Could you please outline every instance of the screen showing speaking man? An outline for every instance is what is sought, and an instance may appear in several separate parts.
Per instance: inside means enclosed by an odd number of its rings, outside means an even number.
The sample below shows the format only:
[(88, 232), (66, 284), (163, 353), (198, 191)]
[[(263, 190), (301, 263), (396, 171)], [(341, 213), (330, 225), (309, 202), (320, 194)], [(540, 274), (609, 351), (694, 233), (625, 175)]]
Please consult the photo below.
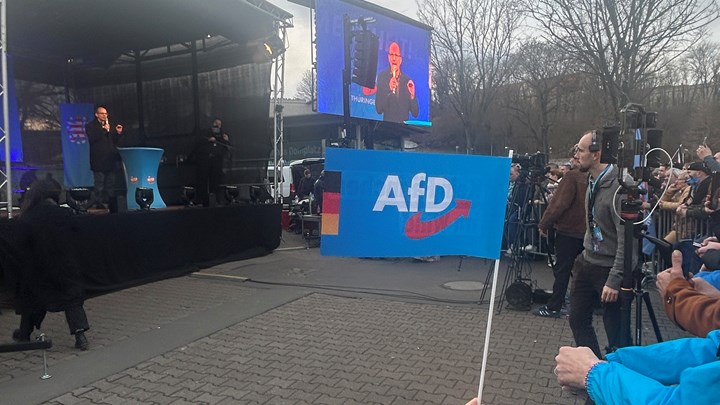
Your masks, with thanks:
[(398, 14), (376, 7), (370, 10), (339, 0), (316, 0), (318, 112), (343, 116), (343, 72), (344, 60), (343, 37), (343, 18), (346, 14), (351, 19), (373, 17), (375, 21), (366, 25), (379, 39), (377, 79), (375, 88), (369, 88), (353, 83), (350, 88), (350, 113), (351, 117), (383, 121), (404, 122), (410, 124), (427, 124), (430, 120), (430, 89), (429, 76), (430, 32), (428, 27)]

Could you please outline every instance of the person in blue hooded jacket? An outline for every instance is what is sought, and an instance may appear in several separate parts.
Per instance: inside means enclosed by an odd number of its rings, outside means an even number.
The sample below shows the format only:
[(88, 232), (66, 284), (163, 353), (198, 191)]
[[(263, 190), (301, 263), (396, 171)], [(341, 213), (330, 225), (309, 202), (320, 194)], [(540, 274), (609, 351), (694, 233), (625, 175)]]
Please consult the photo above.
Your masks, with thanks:
[(606, 356), (603, 362), (587, 347), (561, 347), (556, 358), (557, 365), (554, 370), (558, 381), (564, 390), (588, 395), (596, 404), (720, 404), (720, 326), (716, 310), (720, 302), (718, 291), (708, 284), (696, 280), (694, 284), (684, 278), (682, 271), (682, 254), (676, 250), (672, 256), (672, 267), (657, 275), (657, 285), (665, 306), (665, 310), (674, 322), (691, 333), (705, 338), (690, 338), (674, 340), (647, 346), (638, 346), (622, 348)]
[(561, 347), (556, 359), (557, 365), (554, 371), (563, 390), (578, 393), (586, 393), (597, 404), (720, 404), (720, 362), (718, 350), (720, 343), (720, 330), (711, 331), (705, 338), (691, 338), (679, 339), (647, 346), (625, 347), (607, 355), (605, 362), (598, 359), (588, 347)]

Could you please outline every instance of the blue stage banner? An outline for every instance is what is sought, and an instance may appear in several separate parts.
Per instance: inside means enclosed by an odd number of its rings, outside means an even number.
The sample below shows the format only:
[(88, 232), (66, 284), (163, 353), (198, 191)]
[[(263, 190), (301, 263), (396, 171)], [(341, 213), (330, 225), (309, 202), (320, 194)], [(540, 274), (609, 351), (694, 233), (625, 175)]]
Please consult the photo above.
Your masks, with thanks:
[(94, 119), (94, 106), (91, 104), (68, 104), (64, 103), (60, 105), (60, 112), (61, 132), (64, 167), (64, 183), (66, 187), (90, 187), (94, 186), (94, 181), (93, 174), (90, 168), (89, 155), (89, 145), (88, 138), (85, 132), (85, 126), (90, 120)]
[[(447, 155), (403, 152), (369, 151), (333, 148), (327, 150), (325, 168), (326, 174), (340, 172), (339, 203), (333, 205), (326, 224), (325, 214), (327, 210), (323, 207), (323, 230), (321, 249), (322, 255), (366, 257), (410, 257), (440, 255), (466, 255), (498, 260), (500, 253), (509, 178), (510, 158), (466, 155)], [(333, 201), (326, 188), (325, 199)]]

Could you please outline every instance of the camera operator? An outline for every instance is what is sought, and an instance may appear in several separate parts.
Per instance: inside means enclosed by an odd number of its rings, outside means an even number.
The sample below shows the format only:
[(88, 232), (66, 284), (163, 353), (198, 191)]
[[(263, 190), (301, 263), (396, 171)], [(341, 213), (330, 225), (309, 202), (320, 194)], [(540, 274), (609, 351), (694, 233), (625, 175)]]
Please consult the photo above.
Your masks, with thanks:
[(533, 247), (532, 243), (525, 246), (525, 243), (529, 243), (533, 240), (527, 234), (530, 230), (523, 225), (534, 220), (532, 205), (532, 201), (544, 201), (542, 182), (548, 169), (545, 163), (547, 157), (539, 152), (533, 155), (513, 155), (510, 170), (510, 180), (506, 213), (506, 245), (509, 254), (521, 251), (530, 251)]
[(599, 344), (592, 322), (595, 305), (599, 298), (604, 308), (603, 321), (610, 351), (631, 340), (629, 336), (620, 336), (621, 326), (621, 318), (619, 294), (623, 278), (624, 256), (624, 228), (616, 214), (620, 209), (620, 199), (615, 198), (616, 191), (619, 187), (618, 168), (614, 165), (601, 163), (601, 149), (595, 131), (587, 132), (580, 138), (574, 158), (578, 161), (580, 172), (589, 173), (588, 190), (586, 201), (586, 231), (584, 237), (584, 251), (575, 261), (572, 270), (574, 277), (571, 295), (571, 306), (569, 322), (577, 346), (588, 346), (597, 357), (601, 356)]
[(512, 245), (516, 239), (518, 226), (518, 213), (522, 202), (519, 196), (519, 187), (516, 189), (518, 179), (520, 178), (520, 166), (513, 162), (510, 167), (509, 180), (509, 185), (507, 198), (505, 239), (505, 247), (510, 251), (513, 247)]

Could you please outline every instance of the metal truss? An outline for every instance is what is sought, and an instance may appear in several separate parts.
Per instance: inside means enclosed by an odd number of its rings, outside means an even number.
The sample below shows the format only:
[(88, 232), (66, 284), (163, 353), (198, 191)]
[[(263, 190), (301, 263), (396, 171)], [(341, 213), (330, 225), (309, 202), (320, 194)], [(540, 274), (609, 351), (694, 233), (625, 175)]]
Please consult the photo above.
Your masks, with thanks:
[[(272, 71), (274, 78), (274, 85), (272, 91), (273, 102), (272, 103), (273, 108), (274, 126), (273, 161), (274, 168), (273, 191), (273, 199), (276, 204), (279, 199), (279, 194), (278, 185), (280, 176), (282, 176), (282, 168), (285, 164), (284, 155), (284, 140), (283, 105), (285, 85), (285, 51), (273, 61)], [(278, 33), (285, 47), (287, 47), (287, 30), (288, 26), (282, 22), (277, 22)]]
[(7, 0), (0, 0), (0, 52), (1, 50), (0, 64), (2, 64), (2, 76), (0, 86), (0, 93), (2, 96), (2, 108), (3, 120), (0, 129), (0, 143), (4, 146), (5, 160), (5, 165), (4, 170), (0, 170), (0, 188), (5, 187), (4, 201), (0, 201), (0, 205), (6, 208), (8, 218), (12, 218), (12, 199), (13, 193), (11, 175), (10, 137), (9, 122), (9, 100), (7, 44)]

